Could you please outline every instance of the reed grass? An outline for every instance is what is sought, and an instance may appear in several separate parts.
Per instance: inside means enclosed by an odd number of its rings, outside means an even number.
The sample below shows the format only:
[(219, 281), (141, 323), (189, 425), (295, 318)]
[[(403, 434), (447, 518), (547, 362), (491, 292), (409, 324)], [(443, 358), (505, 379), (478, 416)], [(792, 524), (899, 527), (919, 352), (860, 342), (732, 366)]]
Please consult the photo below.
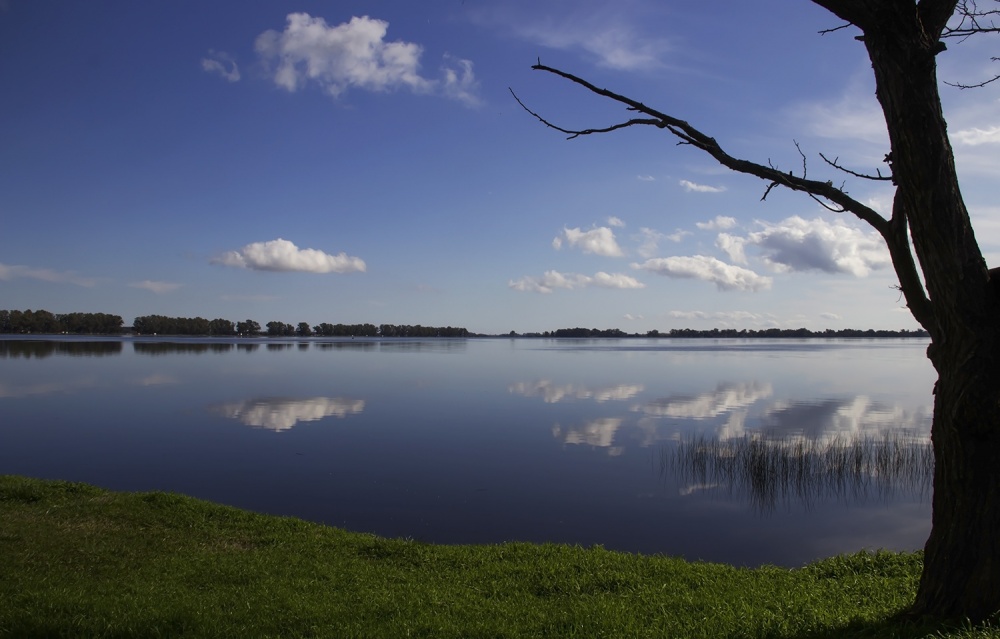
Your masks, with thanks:
[(906, 431), (886, 431), (879, 435), (841, 436), (821, 439), (761, 432), (748, 433), (741, 437), (721, 439), (700, 435), (680, 439), (675, 446), (661, 448), (660, 473), (673, 476), (683, 483), (717, 487), (732, 495), (744, 496), (756, 511), (770, 512), (781, 506), (789, 507), (797, 503), (807, 508), (826, 500), (856, 503), (875, 500), (887, 502), (900, 497), (928, 498), (931, 493), (934, 463), (932, 447), (928, 439)]

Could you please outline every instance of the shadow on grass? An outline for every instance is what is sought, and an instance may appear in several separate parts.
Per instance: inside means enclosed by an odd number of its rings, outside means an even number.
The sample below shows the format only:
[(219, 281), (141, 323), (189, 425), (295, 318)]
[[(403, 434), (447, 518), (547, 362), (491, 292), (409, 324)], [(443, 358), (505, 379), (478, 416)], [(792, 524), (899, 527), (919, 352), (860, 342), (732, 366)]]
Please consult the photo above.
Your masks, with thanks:
[[(788, 633), (778, 632), (761, 635), (766, 639), (985, 639), (995, 637), (1000, 638), (1000, 627), (990, 623), (976, 624), (949, 622), (938, 622), (911, 618), (906, 611), (881, 621), (855, 621), (839, 627), (801, 633)], [(739, 634), (733, 634), (730, 639), (744, 637)]]

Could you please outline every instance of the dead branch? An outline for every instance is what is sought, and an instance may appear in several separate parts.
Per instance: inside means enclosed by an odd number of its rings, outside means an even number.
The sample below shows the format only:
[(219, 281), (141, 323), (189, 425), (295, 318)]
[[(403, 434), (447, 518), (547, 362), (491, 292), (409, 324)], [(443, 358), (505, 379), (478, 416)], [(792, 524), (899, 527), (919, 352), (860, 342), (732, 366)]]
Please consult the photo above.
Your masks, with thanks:
[(839, 157), (831, 161), (823, 153), (819, 153), (819, 156), (830, 166), (857, 178), (866, 179), (876, 181), (889, 181), (895, 183), (894, 176), (890, 175), (886, 176), (882, 175), (879, 169), (876, 169), (876, 175), (865, 174), (853, 171), (839, 164)]
[(648, 117), (633, 118), (620, 123), (600, 128), (572, 129), (553, 124), (528, 108), (515, 96), (522, 108), (546, 126), (574, 138), (581, 136), (614, 131), (634, 126), (647, 125), (666, 130), (678, 139), (680, 143), (695, 146), (708, 154), (722, 165), (734, 171), (755, 176), (768, 182), (764, 197), (776, 186), (782, 186), (794, 191), (804, 192), (830, 210), (838, 212), (850, 212), (873, 227), (884, 237), (888, 234), (888, 221), (874, 210), (852, 198), (843, 190), (834, 186), (831, 181), (823, 182), (806, 178), (805, 156), (799, 148), (803, 161), (803, 173), (800, 177), (773, 167), (730, 156), (716, 140), (685, 121), (652, 108), (642, 103), (607, 89), (600, 88), (573, 74), (538, 63), (532, 69), (554, 74), (587, 89), (591, 92), (624, 105), (626, 109)]

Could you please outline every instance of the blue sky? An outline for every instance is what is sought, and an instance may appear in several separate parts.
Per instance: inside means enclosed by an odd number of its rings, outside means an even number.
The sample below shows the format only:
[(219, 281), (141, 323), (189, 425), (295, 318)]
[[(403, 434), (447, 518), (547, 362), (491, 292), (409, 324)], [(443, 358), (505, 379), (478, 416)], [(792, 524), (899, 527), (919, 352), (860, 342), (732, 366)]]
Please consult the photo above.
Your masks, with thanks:
[[(881, 183), (853, 179), (823, 164), (819, 152), (861, 172), (875, 171), (888, 148), (865, 53), (849, 29), (818, 35), (839, 21), (811, 3), (782, 0), (725, 4), (709, 14), (695, 3), (647, 0), (593, 1), (179, 2), (0, 0), (0, 308), (116, 313), (127, 321), (148, 314), (260, 321), (452, 325), (488, 333), (539, 331), (575, 326), (642, 331), (689, 327), (917, 328), (901, 302), (883, 243), (860, 220), (826, 211), (806, 196), (774, 190), (763, 203), (764, 182), (720, 169), (709, 158), (650, 127), (573, 140), (544, 127), (516, 105), (509, 88), (534, 110), (566, 128), (605, 126), (628, 117), (622, 109), (553, 76), (529, 69), (538, 59), (693, 123), (735, 155), (799, 172), (806, 154), (809, 176), (843, 182), (853, 197), (887, 212), (892, 192)], [(988, 264), (1000, 266), (1000, 206), (996, 206), (1000, 114), (996, 86), (974, 91), (942, 89), (963, 187)], [(996, 74), (993, 41), (954, 43), (938, 58), (942, 80), (973, 83)]]

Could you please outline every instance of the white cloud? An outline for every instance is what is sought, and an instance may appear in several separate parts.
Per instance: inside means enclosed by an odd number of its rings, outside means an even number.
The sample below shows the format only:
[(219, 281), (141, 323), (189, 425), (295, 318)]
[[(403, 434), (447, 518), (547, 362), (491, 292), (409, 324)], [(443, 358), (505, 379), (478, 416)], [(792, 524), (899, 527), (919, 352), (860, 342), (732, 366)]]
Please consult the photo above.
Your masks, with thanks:
[(635, 321), (644, 319), (644, 316), (642, 314), (634, 315), (630, 313), (626, 313), (623, 318), (628, 321)]
[(632, 264), (633, 268), (640, 269), (657, 274), (677, 278), (693, 278), (715, 283), (719, 290), (734, 290), (755, 291), (771, 288), (772, 278), (760, 275), (748, 269), (725, 263), (713, 257), (696, 255), (694, 256), (678, 256), (663, 258), (654, 258), (640, 264)]
[(258, 37), (254, 47), (267, 67), (277, 85), (291, 92), (296, 92), (312, 82), (335, 98), (351, 88), (383, 92), (405, 87), (417, 93), (437, 92), (471, 106), (479, 102), (474, 92), (478, 89), (471, 61), (445, 56), (441, 80), (427, 79), (420, 74), (420, 59), (424, 49), (418, 44), (400, 41), (386, 42), (388, 22), (364, 16), (351, 18), (349, 22), (330, 27), (323, 18), (303, 13), (290, 13), (284, 31), (267, 30)]
[(584, 232), (579, 228), (564, 228), (562, 235), (555, 237), (552, 246), (558, 250), (562, 247), (564, 241), (572, 247), (580, 248), (583, 252), (612, 257), (618, 257), (624, 254), (616, 240), (613, 231), (608, 227), (598, 227)]
[(834, 102), (804, 102), (794, 105), (788, 112), (787, 117), (795, 126), (805, 128), (812, 134), (820, 138), (841, 140), (860, 140), (878, 145), (884, 148), (888, 148), (888, 138), (884, 116), (877, 101), (872, 96), (874, 88), (869, 85), (870, 70), (866, 76), (859, 76), (852, 81), (841, 98)]
[(747, 311), (717, 311), (713, 312), (699, 311), (686, 311), (672, 310), (667, 313), (668, 317), (675, 319), (700, 320), (712, 320), (718, 322), (724, 326), (739, 324), (753, 323), (758, 325), (767, 324), (773, 324), (777, 319), (773, 314), (760, 314)]
[(651, 182), (656, 180), (656, 178), (650, 175), (642, 174), (638, 175), (637, 176), (637, 180), (642, 181)]
[(719, 233), (716, 239), (716, 246), (726, 253), (731, 261), (738, 264), (746, 264), (747, 260), (744, 249), (745, 242), (745, 238), (735, 236), (725, 233)]
[(280, 238), (275, 240), (248, 244), (238, 251), (230, 251), (212, 260), (212, 263), (256, 270), (285, 272), (292, 271), (318, 273), (339, 273), (362, 272), (366, 270), (366, 263), (361, 258), (349, 256), (342, 252), (337, 255), (331, 255), (315, 249), (300, 249), (292, 242)]
[(560, 50), (581, 50), (596, 58), (596, 65), (617, 70), (635, 70), (656, 68), (662, 65), (661, 58), (670, 48), (669, 43), (661, 38), (647, 38), (631, 26), (605, 12), (589, 10), (586, 15), (568, 15), (562, 11), (557, 19), (541, 21), (534, 16), (530, 20), (513, 16), (507, 17), (508, 25), (518, 37), (549, 48)]
[(225, 52), (209, 50), (208, 57), (201, 59), (202, 68), (207, 72), (217, 74), (230, 82), (235, 82), (239, 81), (241, 77), (238, 66), (234, 58)]
[(608, 225), (612, 227), (625, 227), (625, 223), (621, 219), (616, 216), (610, 216), (607, 221)]
[(446, 64), (441, 69), (443, 80), (442, 90), (444, 95), (450, 98), (458, 100), (469, 106), (477, 106), (482, 102), (477, 95), (479, 88), (479, 84), (474, 75), (473, 64), (470, 60), (457, 58), (446, 54), (445, 59)]
[(727, 216), (716, 216), (714, 219), (707, 222), (696, 223), (697, 228), (704, 230), (725, 230), (733, 228), (737, 223), (735, 218)]
[(839, 222), (831, 224), (820, 218), (809, 220), (794, 216), (776, 224), (761, 223), (765, 230), (748, 234), (746, 243), (754, 245), (762, 250), (764, 260), (779, 271), (794, 271), (817, 270), (829, 273), (848, 273), (858, 277), (865, 277), (871, 271), (889, 266), (891, 262), (883, 240), (874, 230), (868, 233)]
[(843, 319), (841, 315), (831, 312), (825, 312), (820, 314), (821, 318), (829, 320), (839, 320)]
[(976, 146), (984, 144), (1000, 143), (1000, 126), (993, 126), (985, 129), (977, 128), (971, 128), (957, 131), (950, 137), (961, 144), (972, 146)]
[(525, 276), (518, 280), (511, 280), (508, 285), (512, 289), (524, 292), (550, 293), (557, 289), (572, 290), (591, 287), (622, 289), (636, 289), (645, 288), (644, 284), (630, 276), (622, 274), (610, 274), (603, 272), (598, 272), (592, 277), (581, 274), (571, 273), (564, 274), (554, 270), (550, 270), (540, 277)]
[(718, 193), (726, 191), (726, 187), (717, 187), (699, 184), (686, 180), (680, 180), (679, 183), (686, 191), (690, 192), (713, 193)]
[(676, 242), (681, 240), (685, 232), (679, 231), (675, 234), (678, 237), (669, 237), (653, 229), (642, 227), (638, 238), (640, 245), (637, 250), (640, 256), (647, 258), (653, 257), (658, 252), (659, 246), (659, 242), (664, 239), (671, 239)]
[(53, 283), (68, 283), (87, 288), (95, 286), (96, 280), (92, 278), (83, 277), (72, 271), (57, 271), (41, 268), (33, 268), (22, 265), (6, 265), (0, 262), (0, 280), (7, 281), (20, 278), (28, 278)]
[(129, 284), (130, 287), (143, 289), (158, 294), (166, 293), (175, 290), (181, 286), (181, 284), (158, 281), (145, 280)]

